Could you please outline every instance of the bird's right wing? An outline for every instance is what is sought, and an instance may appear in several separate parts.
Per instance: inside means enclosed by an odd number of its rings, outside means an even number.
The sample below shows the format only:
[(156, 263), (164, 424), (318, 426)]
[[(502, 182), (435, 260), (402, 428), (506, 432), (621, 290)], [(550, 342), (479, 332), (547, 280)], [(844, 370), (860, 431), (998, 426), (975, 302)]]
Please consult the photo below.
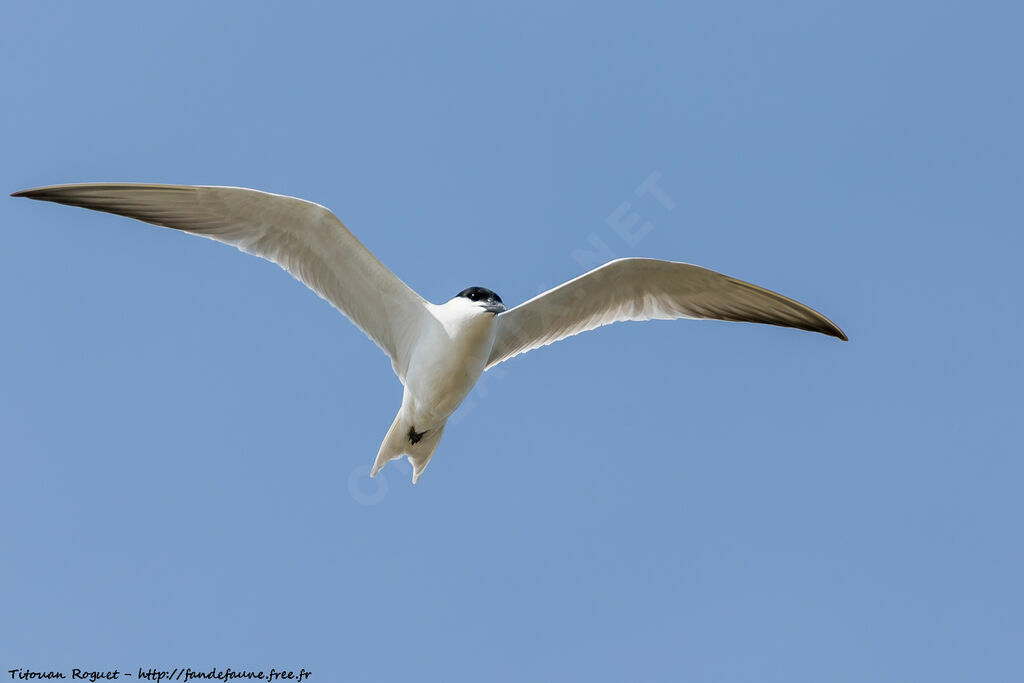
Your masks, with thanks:
[(499, 315), (496, 338), (487, 364), (488, 368), (517, 355), (601, 326), (621, 321), (689, 318), (752, 322), (799, 328), (837, 337), (845, 341), (847, 337), (834, 323), (808, 306), (766, 289), (695, 265), (644, 258), (625, 258), (612, 261), (581, 276), (543, 293), (526, 302)]
[(21, 191), (12, 195), (82, 207), (112, 213), (210, 238), (276, 263), (338, 309), (389, 355), (396, 373), (404, 380), (412, 347), (427, 310), (427, 303), (376, 259), (328, 208), (305, 200), (248, 189), (227, 187), (91, 183), (50, 186)]

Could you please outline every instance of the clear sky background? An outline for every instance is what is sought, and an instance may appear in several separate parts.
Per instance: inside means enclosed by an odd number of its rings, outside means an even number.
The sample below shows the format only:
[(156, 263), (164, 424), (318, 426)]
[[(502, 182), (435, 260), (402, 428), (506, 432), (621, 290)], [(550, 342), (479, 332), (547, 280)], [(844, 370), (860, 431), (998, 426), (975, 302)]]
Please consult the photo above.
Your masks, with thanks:
[[(1021, 342), (1024, 14), (1016, 3), (623, 3), (391, 4), (6, 2), (0, 34), (0, 190), (88, 180), (240, 185), (300, 196), (328, 205), (381, 260), (428, 299), (441, 303), (468, 285), (488, 286), (514, 305), (609, 256), (641, 255), (700, 264), (783, 292), (825, 312), (852, 341), (765, 326), (689, 321), (615, 325), (520, 357), (491, 372), (450, 424), (435, 458), (416, 487), (404, 462), (371, 481), (365, 475), (401, 400), (387, 358), (350, 323), (279, 268), (221, 245), (101, 213), (1, 198), (0, 465), (0, 669), (306, 668), (325, 681), (1019, 681), (1024, 664)], [(629, 244), (608, 222), (635, 213), (651, 227)], [(635, 191), (653, 173), (672, 204)]]

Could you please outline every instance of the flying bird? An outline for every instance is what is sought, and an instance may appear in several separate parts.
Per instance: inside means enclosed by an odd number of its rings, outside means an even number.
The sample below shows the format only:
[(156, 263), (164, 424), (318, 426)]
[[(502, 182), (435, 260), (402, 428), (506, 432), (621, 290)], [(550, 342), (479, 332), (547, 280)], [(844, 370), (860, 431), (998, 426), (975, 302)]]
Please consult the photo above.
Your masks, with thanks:
[(349, 318), (390, 357), (392, 368), (404, 387), (402, 404), (382, 442), (371, 471), (373, 477), (391, 460), (407, 455), (413, 467), (412, 483), (417, 482), (438, 446), (448, 420), (486, 369), (520, 354), (613, 322), (684, 318), (753, 322), (803, 329), (847, 340), (846, 335), (829, 319), (805, 305), (774, 292), (695, 265), (645, 258), (620, 258), (607, 263), (508, 310), (497, 293), (482, 287), (468, 287), (443, 304), (429, 303), (388, 270), (326, 207), (306, 200), (244, 188), (117, 183), (88, 183), (48, 186), (16, 192), (12, 195), (108, 212), (213, 239), (278, 264)]

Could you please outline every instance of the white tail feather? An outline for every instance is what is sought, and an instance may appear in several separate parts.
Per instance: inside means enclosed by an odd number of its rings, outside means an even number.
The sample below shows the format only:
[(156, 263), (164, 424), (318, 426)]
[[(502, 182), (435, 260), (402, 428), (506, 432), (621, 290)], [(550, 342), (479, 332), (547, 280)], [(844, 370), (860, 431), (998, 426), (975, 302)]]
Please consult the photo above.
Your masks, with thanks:
[(409, 462), (413, 465), (412, 483), (416, 483), (419, 479), (439, 444), (446, 424), (422, 432), (414, 444), (409, 433), (415, 431), (414, 426), (405, 419), (400, 410), (384, 438), (371, 470), (370, 476), (374, 477), (387, 463), (404, 455), (408, 455)]

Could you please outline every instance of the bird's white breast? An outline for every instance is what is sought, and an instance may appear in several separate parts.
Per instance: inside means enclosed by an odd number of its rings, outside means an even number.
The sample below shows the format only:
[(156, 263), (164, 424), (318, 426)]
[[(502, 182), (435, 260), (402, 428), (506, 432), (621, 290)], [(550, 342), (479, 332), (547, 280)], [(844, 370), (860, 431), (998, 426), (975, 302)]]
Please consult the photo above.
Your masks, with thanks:
[(421, 333), (406, 376), (406, 393), (403, 399), (403, 408), (418, 431), (442, 424), (461, 404), (483, 372), (494, 341), (496, 329), (496, 316), (470, 303), (456, 300), (440, 306), (431, 306), (431, 319)]

